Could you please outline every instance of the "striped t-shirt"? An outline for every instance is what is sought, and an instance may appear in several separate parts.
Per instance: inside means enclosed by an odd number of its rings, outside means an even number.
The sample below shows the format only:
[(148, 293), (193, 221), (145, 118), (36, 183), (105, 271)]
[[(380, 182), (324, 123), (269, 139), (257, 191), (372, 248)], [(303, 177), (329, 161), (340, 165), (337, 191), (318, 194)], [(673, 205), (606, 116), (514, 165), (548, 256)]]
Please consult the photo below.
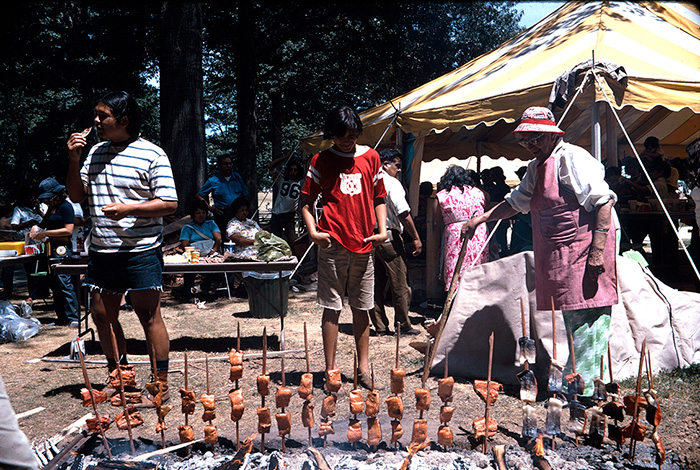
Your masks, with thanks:
[(168, 157), (160, 147), (140, 138), (125, 147), (115, 147), (111, 141), (102, 142), (92, 148), (81, 170), (82, 183), (87, 187), (89, 210), (93, 226), (91, 234), (91, 250), (103, 252), (130, 251), (144, 251), (159, 246), (162, 241), (162, 217), (143, 217), (129, 216), (117, 221), (106, 218), (101, 208), (110, 203), (137, 204), (158, 198), (164, 201), (177, 201), (177, 195), (171, 167)]

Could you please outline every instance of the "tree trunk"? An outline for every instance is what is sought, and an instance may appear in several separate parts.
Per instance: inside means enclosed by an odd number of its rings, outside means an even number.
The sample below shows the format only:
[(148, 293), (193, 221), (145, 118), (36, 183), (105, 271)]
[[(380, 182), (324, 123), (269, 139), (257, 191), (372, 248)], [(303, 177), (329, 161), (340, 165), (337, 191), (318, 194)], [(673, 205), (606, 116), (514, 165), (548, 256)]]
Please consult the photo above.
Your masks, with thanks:
[(170, 158), (179, 199), (178, 213), (186, 211), (194, 200), (196, 193), (205, 181), (206, 171), (206, 157), (203, 102), (203, 79), (202, 56), (203, 41), (202, 20), (202, 5), (198, 3), (165, 1), (162, 8), (162, 51), (160, 60), (161, 126), (161, 138), (162, 146)]
[(249, 192), (251, 214), (256, 213), (258, 203), (257, 198), (257, 74), (258, 65), (255, 50), (255, 43), (254, 39), (255, 21), (252, 2), (239, 2), (238, 19), (238, 36), (236, 44), (236, 77), (237, 99), (238, 135), (238, 171), (246, 184)]

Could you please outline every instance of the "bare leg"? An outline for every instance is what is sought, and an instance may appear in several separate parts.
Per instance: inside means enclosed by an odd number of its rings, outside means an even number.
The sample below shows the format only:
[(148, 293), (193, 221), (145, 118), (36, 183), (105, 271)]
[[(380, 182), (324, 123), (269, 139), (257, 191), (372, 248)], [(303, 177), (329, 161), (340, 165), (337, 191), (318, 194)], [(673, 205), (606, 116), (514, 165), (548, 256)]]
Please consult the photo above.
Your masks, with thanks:
[(155, 360), (168, 360), (170, 347), (168, 331), (161, 315), (160, 291), (153, 289), (145, 289), (143, 290), (133, 290), (129, 292), (131, 302), (144, 330), (146, 339), (149, 357), (155, 352)]
[(91, 297), (91, 314), (97, 330), (103, 352), (108, 359), (114, 359), (118, 364), (119, 360), (116, 357), (112, 346), (110, 325), (114, 331), (118, 348), (122, 355), (126, 353), (126, 343), (123, 331), (118, 319), (122, 294), (102, 292), (93, 289)]
[(358, 373), (368, 374), (370, 371), (368, 354), (369, 348), (369, 316), (368, 311), (354, 308), (351, 308), (353, 315), (353, 331), (358, 357)]
[(322, 336), (326, 366), (326, 370), (331, 370), (336, 368), (336, 356), (338, 332), (338, 321), (340, 312), (329, 308), (324, 308), (322, 320)]

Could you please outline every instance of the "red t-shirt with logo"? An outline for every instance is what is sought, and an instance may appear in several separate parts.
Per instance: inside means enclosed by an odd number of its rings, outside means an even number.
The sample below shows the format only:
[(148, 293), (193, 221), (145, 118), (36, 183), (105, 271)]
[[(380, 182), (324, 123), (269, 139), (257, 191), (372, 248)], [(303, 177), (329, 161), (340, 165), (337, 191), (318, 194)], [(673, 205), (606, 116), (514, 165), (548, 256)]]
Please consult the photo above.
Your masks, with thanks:
[(363, 243), (363, 240), (373, 234), (376, 221), (374, 206), (374, 199), (383, 198), (387, 195), (380, 173), (381, 165), (378, 153), (369, 147), (357, 145), (355, 153), (343, 153), (332, 148), (321, 152), (312, 158), (303, 189), (302, 194), (315, 200), (320, 193), (323, 212), (317, 225), (319, 230), (328, 233), (338, 242), (351, 252), (366, 253), (371, 251), (372, 243)]

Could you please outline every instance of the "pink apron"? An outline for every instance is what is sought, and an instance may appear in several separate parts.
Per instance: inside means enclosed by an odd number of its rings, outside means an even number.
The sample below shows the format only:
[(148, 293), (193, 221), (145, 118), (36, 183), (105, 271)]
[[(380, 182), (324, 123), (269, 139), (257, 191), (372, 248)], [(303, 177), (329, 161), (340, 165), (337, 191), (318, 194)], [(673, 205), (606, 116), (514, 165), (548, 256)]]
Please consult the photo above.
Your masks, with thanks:
[(533, 247), (535, 258), (535, 273), (537, 310), (551, 310), (551, 298), (554, 299), (555, 308), (559, 310), (573, 310), (614, 305), (617, 301), (616, 264), (616, 246), (614, 222), (611, 220), (604, 253), (606, 271), (597, 278), (597, 282), (585, 274), (586, 263), (596, 221), (596, 212), (587, 212), (578, 202), (575, 195), (560, 186), (556, 172), (555, 156), (551, 156), (537, 167), (537, 181), (530, 203), (532, 217)]

